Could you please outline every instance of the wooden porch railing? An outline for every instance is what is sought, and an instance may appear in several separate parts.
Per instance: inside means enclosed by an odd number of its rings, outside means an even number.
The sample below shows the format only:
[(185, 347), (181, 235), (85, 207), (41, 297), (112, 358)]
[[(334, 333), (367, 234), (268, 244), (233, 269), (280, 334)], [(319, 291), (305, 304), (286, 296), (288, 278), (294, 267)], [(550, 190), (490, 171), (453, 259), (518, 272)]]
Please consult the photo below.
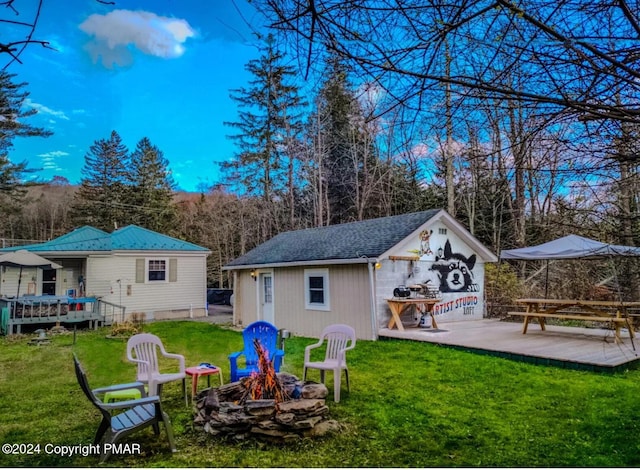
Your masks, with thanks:
[(102, 300), (98, 300), (95, 307), (104, 320), (104, 325), (109, 325), (120, 322), (124, 321), (125, 315), (126, 307)]
[(92, 297), (75, 298), (63, 296), (25, 296), (18, 298), (0, 298), (0, 333), (5, 335), (14, 333), (14, 325), (16, 329), (15, 333), (21, 333), (21, 325), (28, 325), (54, 323), (58, 325), (65, 323), (76, 323), (88, 321), (90, 327), (97, 328), (100, 324), (107, 325), (124, 319), (125, 307)]

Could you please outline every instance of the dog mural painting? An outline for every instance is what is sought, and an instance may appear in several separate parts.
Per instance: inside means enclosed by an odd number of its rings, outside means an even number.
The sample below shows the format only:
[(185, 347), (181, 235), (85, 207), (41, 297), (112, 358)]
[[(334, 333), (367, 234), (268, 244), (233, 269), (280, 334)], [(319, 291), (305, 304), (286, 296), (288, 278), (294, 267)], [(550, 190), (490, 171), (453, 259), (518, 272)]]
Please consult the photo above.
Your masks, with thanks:
[(434, 234), (433, 228), (429, 230), (425, 229), (420, 232), (419, 237), (419, 243), (418, 247), (408, 250), (408, 252), (418, 257), (420, 261), (434, 261), (435, 254), (431, 247), (433, 239), (432, 235)]
[(419, 257), (427, 256), (429, 255), (433, 255), (433, 251), (431, 249), (430, 244), (430, 240), (432, 233), (433, 235), (433, 230), (428, 230), (424, 229), (420, 234), (420, 248), (418, 254)]

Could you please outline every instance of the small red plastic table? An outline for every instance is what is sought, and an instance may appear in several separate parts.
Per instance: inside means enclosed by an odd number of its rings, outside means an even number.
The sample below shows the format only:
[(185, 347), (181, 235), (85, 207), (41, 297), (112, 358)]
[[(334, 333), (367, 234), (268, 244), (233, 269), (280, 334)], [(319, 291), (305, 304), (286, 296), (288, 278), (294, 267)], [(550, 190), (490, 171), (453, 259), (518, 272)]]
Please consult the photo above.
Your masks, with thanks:
[(199, 377), (207, 376), (208, 385), (210, 388), (210, 376), (217, 374), (219, 377), (220, 385), (223, 385), (223, 380), (221, 371), (219, 367), (215, 366), (209, 367), (198, 366), (194, 366), (185, 369), (185, 374), (192, 377), (192, 402), (197, 392), (197, 386)]

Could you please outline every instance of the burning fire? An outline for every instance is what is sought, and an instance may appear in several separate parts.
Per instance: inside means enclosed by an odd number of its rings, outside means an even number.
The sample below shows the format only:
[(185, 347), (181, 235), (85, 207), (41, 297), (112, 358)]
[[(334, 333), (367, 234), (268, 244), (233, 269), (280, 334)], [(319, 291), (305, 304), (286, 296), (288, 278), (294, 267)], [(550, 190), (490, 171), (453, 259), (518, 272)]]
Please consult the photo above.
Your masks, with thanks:
[(264, 399), (274, 399), (276, 403), (280, 403), (290, 398), (289, 397), (277, 377), (273, 364), (270, 360), (268, 351), (261, 345), (260, 341), (256, 337), (253, 341), (255, 350), (258, 356), (258, 371), (251, 374), (243, 383), (246, 390), (239, 402), (243, 405), (249, 397), (253, 400)]

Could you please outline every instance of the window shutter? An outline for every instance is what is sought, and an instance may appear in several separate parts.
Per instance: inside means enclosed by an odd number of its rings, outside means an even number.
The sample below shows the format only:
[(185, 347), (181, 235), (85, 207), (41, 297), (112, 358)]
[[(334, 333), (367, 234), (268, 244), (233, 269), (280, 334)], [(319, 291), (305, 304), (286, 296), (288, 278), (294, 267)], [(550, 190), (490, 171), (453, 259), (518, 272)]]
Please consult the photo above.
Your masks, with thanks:
[(176, 258), (173, 258), (169, 259), (169, 282), (177, 282), (177, 260)]
[(138, 283), (144, 283), (145, 281), (145, 259), (136, 259), (136, 278), (135, 282)]

